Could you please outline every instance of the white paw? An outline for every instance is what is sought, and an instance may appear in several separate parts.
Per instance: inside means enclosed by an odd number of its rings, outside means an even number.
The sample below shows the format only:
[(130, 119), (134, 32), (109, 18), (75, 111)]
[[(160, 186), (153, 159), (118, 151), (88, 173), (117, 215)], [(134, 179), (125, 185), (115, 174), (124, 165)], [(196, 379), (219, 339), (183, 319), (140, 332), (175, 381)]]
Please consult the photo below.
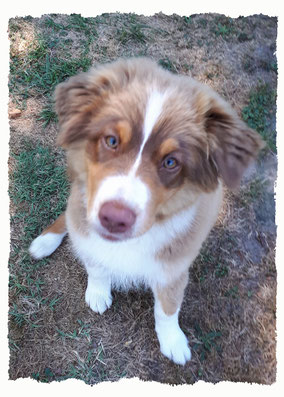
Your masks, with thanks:
[(180, 328), (177, 329), (170, 332), (170, 330), (164, 330), (157, 333), (160, 345), (160, 349), (162, 353), (171, 360), (175, 362), (176, 364), (185, 365), (185, 363), (191, 359), (191, 353), (186, 336), (184, 334)]
[(101, 314), (104, 312), (111, 306), (112, 302), (112, 297), (110, 292), (109, 289), (104, 289), (106, 290), (96, 288), (93, 284), (88, 283), (88, 287), (87, 287), (85, 295), (85, 299), (87, 304), (93, 311), (98, 313)]
[(29, 251), (32, 256), (37, 259), (40, 259), (47, 256), (51, 255), (61, 243), (63, 238), (66, 234), (66, 233), (59, 234), (53, 233), (46, 233), (46, 234), (38, 236), (36, 239), (35, 238), (29, 248)]

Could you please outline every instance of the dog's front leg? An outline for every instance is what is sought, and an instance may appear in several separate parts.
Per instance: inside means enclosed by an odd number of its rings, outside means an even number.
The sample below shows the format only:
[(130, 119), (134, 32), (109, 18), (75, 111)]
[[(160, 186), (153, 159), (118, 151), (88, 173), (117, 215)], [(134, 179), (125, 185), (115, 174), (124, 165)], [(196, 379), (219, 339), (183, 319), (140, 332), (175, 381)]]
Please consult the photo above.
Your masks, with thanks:
[(85, 299), (87, 304), (93, 311), (101, 314), (107, 309), (111, 306), (112, 302), (111, 289), (111, 281), (110, 276), (103, 271), (100, 267), (92, 266), (85, 266), (88, 274), (88, 283), (85, 295)]
[(179, 325), (178, 318), (179, 312), (183, 298), (184, 290), (187, 283), (187, 274), (184, 274), (180, 279), (165, 287), (161, 287), (153, 288), (155, 303), (154, 309), (155, 321), (155, 328), (160, 345), (160, 350), (164, 355), (177, 364), (183, 365), (191, 359), (191, 353), (186, 336), (181, 329)]

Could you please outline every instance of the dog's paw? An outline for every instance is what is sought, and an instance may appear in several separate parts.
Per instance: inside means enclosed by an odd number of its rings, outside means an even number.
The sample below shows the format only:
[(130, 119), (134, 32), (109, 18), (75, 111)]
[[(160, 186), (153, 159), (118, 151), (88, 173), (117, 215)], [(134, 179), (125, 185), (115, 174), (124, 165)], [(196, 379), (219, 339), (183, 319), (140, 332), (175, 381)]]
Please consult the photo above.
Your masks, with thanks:
[(29, 248), (29, 251), (31, 255), (32, 256), (36, 259), (40, 259), (48, 256), (52, 254), (57, 248), (61, 243), (63, 238), (66, 234), (66, 233), (59, 234), (55, 233), (48, 233), (39, 236), (35, 239), (34, 239)]
[(110, 291), (106, 289), (107, 290), (98, 289), (93, 285), (89, 283), (88, 282), (88, 286), (86, 290), (85, 296), (85, 300), (88, 306), (95, 312), (101, 314), (103, 313), (111, 306), (112, 302), (112, 297)]
[(181, 365), (185, 365), (185, 363), (191, 359), (191, 353), (186, 336), (179, 327), (174, 330), (164, 329), (166, 330), (161, 330), (157, 333), (160, 345), (160, 349), (162, 353), (168, 358), (177, 364)]

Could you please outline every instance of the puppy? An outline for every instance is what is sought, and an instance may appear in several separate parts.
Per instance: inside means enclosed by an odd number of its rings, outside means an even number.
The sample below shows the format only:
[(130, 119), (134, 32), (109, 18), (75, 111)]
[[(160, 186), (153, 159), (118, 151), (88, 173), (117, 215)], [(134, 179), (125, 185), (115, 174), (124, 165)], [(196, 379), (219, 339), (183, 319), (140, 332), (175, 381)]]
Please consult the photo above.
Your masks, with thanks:
[(202, 244), (216, 220), (222, 200), (222, 183), (233, 189), (238, 186), (245, 170), (263, 146), (260, 136), (241, 121), (231, 107), (211, 89), (188, 77), (173, 75), (149, 59), (140, 58), (116, 61), (73, 77), (57, 86), (55, 97), (60, 129), (57, 143), (66, 149), (68, 168), (72, 184), (66, 212), (31, 243), (30, 254), (37, 259), (50, 255), (60, 244), (68, 232), (76, 256), (83, 264), (88, 274), (88, 284), (85, 296), (86, 302), (94, 312), (102, 314), (112, 303), (111, 288), (126, 288), (143, 285), (152, 289), (155, 302), (154, 306), (155, 328), (162, 353), (177, 364), (183, 365), (192, 357), (187, 339), (179, 326), (178, 317), (188, 279), (188, 269), (198, 254)]

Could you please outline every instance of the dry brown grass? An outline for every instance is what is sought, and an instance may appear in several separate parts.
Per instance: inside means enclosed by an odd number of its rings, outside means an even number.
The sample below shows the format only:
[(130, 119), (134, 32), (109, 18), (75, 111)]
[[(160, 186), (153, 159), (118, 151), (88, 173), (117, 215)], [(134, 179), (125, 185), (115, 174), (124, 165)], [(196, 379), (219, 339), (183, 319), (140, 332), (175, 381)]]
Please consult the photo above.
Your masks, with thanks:
[[(42, 381), (60, 380), (69, 377), (77, 377), (89, 383), (131, 377), (173, 384), (193, 383), (200, 379), (214, 383), (224, 380), (270, 384), (276, 380), (276, 325), (276, 273), (274, 257), (275, 234), (273, 187), (276, 176), (276, 155), (267, 150), (238, 192), (227, 192), (223, 210), (201, 253), (190, 270), (190, 280), (181, 312), (180, 321), (193, 349), (192, 361), (181, 367), (174, 364), (161, 355), (154, 329), (153, 300), (149, 291), (114, 292), (113, 306), (102, 316), (93, 313), (85, 304), (86, 275), (70, 251), (68, 240), (53, 254), (47, 264), (35, 267), (34, 278), (41, 281), (41, 297), (50, 301), (59, 298), (54, 305), (39, 303), (38, 294), (33, 296), (20, 288), (10, 288), (10, 306), (16, 305), (34, 325), (26, 321), (20, 326), (12, 315), (9, 322), (10, 354), (10, 378), (33, 377)], [(250, 90), (261, 80), (275, 89), (277, 78), (275, 71), (267, 66), (273, 61), (276, 37), (276, 19), (263, 16), (250, 16), (231, 23), (223, 17), (213, 14), (197, 15), (188, 20), (176, 15), (168, 16), (159, 13), (151, 17), (117, 14), (99, 16), (96, 23), (96, 39), (89, 42), (88, 55), (94, 64), (113, 60), (121, 56), (145, 55), (157, 60), (166, 60), (168, 67), (176, 72), (190, 75), (210, 85), (222, 95), (240, 112), (248, 100)], [(49, 50), (52, 56), (80, 58), (86, 42), (82, 42), (82, 33), (70, 26), (63, 35), (61, 30), (46, 26), (45, 21), (50, 17), (56, 24), (68, 26), (70, 16), (65, 15), (45, 15), (40, 18), (12, 20), (11, 56), (24, 55), (37, 45), (34, 40), (36, 34), (52, 37), (60, 42), (67, 40), (64, 51), (56, 45)], [(46, 103), (46, 96), (30, 94), (20, 116), (10, 121), (11, 133), (10, 143), (11, 153), (20, 153), (26, 149), (25, 140), (53, 148), (58, 127), (53, 121), (45, 128), (37, 118)], [(11, 275), (18, 275), (23, 251), (24, 219), (11, 224)], [(59, 165), (65, 160), (61, 151), (52, 149)], [(17, 108), (16, 97), (11, 91), (10, 108)], [(11, 215), (18, 214), (19, 208), (11, 200)], [(10, 171), (12, 177), (17, 161), (11, 156)], [(250, 184), (257, 179), (266, 183)], [(24, 287), (27, 280), (20, 279)]]

